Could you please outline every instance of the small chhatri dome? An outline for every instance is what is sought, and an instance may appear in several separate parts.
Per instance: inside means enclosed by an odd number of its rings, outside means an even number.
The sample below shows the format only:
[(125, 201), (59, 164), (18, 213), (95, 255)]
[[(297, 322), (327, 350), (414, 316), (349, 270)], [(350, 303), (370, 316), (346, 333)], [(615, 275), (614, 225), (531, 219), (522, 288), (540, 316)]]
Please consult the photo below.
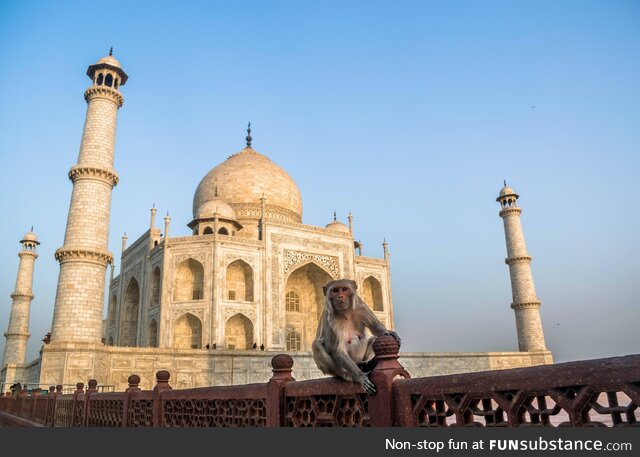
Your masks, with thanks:
[(28, 233), (24, 235), (23, 239), (19, 242), (23, 243), (26, 242), (30, 242), (38, 244), (40, 244), (36, 235), (33, 231), (33, 227)]
[(515, 193), (515, 191), (510, 187), (506, 184), (506, 179), (504, 182), (504, 186), (500, 191), (499, 195), (496, 200), (496, 201), (500, 201), (503, 197), (510, 196), (512, 196), (516, 198), (516, 199), (519, 198), (519, 195)]
[(235, 211), (225, 202), (220, 199), (216, 198), (206, 202), (199, 208), (195, 217), (197, 219), (213, 218), (217, 214), (219, 218), (229, 219), (236, 221), (236, 216)]
[(120, 63), (112, 54), (114, 48), (111, 48), (108, 55), (98, 60), (97, 63), (88, 67), (87, 74), (89, 77), (93, 79), (93, 76), (96, 71), (101, 68), (105, 68), (110, 69), (116, 72), (120, 76), (121, 80), (120, 85), (124, 85), (129, 77), (124, 72)]
[(193, 211), (194, 219), (198, 217), (201, 208), (208, 202), (221, 200), (229, 205), (235, 212), (239, 220), (246, 219), (259, 219), (262, 196), (267, 196), (267, 211), (277, 211), (286, 220), (293, 222), (302, 222), (302, 200), (300, 190), (294, 181), (285, 170), (275, 164), (267, 157), (254, 150), (250, 145), (241, 150), (208, 172), (198, 185), (195, 193), (193, 203)]
[(108, 56), (106, 56), (98, 60), (97, 64), (107, 64), (113, 66), (113, 67), (122, 68), (120, 62), (114, 57), (113, 56), (113, 47), (111, 47)]
[(336, 213), (334, 211), (333, 221), (328, 224), (327, 224), (325, 228), (332, 230), (350, 234), (350, 230), (349, 229), (346, 225), (339, 221), (337, 221)]

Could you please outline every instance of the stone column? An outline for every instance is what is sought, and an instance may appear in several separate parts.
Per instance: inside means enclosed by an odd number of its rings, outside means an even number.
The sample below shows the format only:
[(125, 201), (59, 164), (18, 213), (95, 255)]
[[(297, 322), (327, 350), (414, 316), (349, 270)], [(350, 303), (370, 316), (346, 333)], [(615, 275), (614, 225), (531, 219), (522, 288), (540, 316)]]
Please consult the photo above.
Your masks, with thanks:
[(123, 105), (123, 98), (118, 89), (126, 82), (127, 76), (111, 53), (88, 68), (87, 74), (94, 83), (84, 94), (88, 106), (77, 164), (70, 169), (69, 176), (73, 187), (63, 247), (57, 250), (55, 255), (60, 264), (60, 268), (52, 327), (51, 342), (78, 342), (101, 343), (102, 316), (104, 301), (106, 266), (113, 262), (113, 255), (108, 251), (111, 193), (119, 178), (113, 169), (117, 111)]
[(505, 186), (496, 200), (501, 204), (500, 217), (503, 219), (507, 251), (506, 263), (509, 267), (513, 299), (511, 306), (515, 312), (519, 349), (524, 352), (535, 351), (547, 351), (539, 312), (540, 302), (536, 295), (530, 264), (532, 258), (528, 255), (520, 219), (521, 211), (516, 202), (519, 197), (505, 182)]
[(13, 301), (7, 330), (4, 334), (6, 339), (1, 368), (8, 364), (24, 364), (26, 360), (26, 349), (29, 335), (29, 322), (31, 302), (34, 297), (32, 293), (33, 273), (35, 260), (38, 256), (36, 252), (36, 247), (39, 243), (35, 234), (31, 231), (20, 241), (22, 248), (18, 255), (20, 259), (15, 288), (11, 297)]

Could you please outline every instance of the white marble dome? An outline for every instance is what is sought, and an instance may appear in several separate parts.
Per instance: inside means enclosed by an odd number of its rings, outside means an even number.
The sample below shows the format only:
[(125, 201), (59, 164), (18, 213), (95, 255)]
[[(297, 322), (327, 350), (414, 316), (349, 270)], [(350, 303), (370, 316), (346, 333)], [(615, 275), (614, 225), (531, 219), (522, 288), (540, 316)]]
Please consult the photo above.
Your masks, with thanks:
[(300, 191), (296, 184), (286, 171), (274, 163), (267, 157), (257, 152), (249, 146), (233, 155), (207, 173), (198, 186), (194, 196), (193, 205), (194, 218), (197, 218), (199, 211), (207, 202), (215, 200), (222, 200), (230, 205), (234, 210), (239, 219), (258, 219), (262, 196), (266, 197), (266, 204), (269, 211), (281, 209), (284, 219), (293, 222), (302, 222), (302, 200)]

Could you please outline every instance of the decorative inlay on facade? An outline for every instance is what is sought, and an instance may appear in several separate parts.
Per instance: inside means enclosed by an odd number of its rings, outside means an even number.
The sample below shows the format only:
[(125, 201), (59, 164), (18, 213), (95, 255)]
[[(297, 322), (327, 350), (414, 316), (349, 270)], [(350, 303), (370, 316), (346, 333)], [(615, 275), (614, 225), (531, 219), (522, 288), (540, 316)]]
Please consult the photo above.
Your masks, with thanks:
[(82, 179), (97, 179), (105, 182), (113, 187), (117, 185), (119, 181), (118, 175), (113, 171), (97, 167), (83, 166), (73, 166), (68, 173), (69, 179), (74, 183)]
[(72, 261), (85, 261), (94, 263), (105, 266), (113, 263), (113, 255), (109, 252), (88, 250), (86, 249), (70, 249), (62, 247), (55, 251), (55, 259), (61, 263)]
[(535, 309), (540, 308), (541, 304), (541, 302), (529, 302), (525, 303), (513, 303), (511, 304), (511, 308), (515, 310), (528, 309)]
[(373, 277), (378, 280), (382, 285), (383, 281), (383, 276), (381, 272), (377, 271), (362, 271), (358, 273), (358, 282), (360, 285), (369, 277)]
[(254, 257), (240, 256), (236, 254), (228, 253), (227, 253), (224, 258), (224, 265), (227, 266), (233, 262), (237, 260), (241, 260), (245, 262), (249, 265), (250, 265), (253, 270), (255, 270), (256, 259)]
[(313, 262), (324, 268), (332, 277), (333, 279), (337, 279), (340, 273), (339, 266), (339, 257), (319, 254), (313, 254), (305, 252), (289, 250), (284, 250), (284, 272), (285, 276), (299, 265), (308, 262)]
[(121, 93), (116, 90), (103, 86), (98, 87), (94, 86), (87, 89), (84, 95), (85, 101), (89, 102), (93, 98), (105, 98), (110, 100), (114, 102), (119, 107), (123, 106), (124, 98)]
[(199, 262), (204, 265), (205, 261), (205, 255), (201, 254), (194, 253), (190, 254), (186, 254), (178, 255), (174, 256), (174, 261), (175, 265), (178, 265), (184, 261), (184, 260), (191, 259), (195, 260)]
[(533, 257), (529, 256), (520, 256), (518, 257), (511, 258), (507, 258), (506, 257), (505, 262), (507, 265), (511, 265), (517, 263), (530, 263)]
[[(301, 216), (291, 210), (284, 208), (267, 204), (265, 206), (267, 222), (271, 219), (273, 221), (301, 222)], [(243, 217), (252, 218), (261, 218), (261, 203), (230, 203), (230, 205), (234, 210), (238, 219), (242, 219)]]
[(256, 320), (256, 312), (254, 309), (242, 308), (226, 308), (224, 312), (224, 320), (227, 321), (231, 317), (237, 314), (241, 314), (247, 317), (255, 324)]
[(172, 311), (173, 320), (174, 321), (183, 315), (187, 314), (191, 314), (197, 317), (202, 321), (203, 321), (204, 312), (203, 308), (181, 308), (175, 309), (175, 307)]
[(131, 278), (134, 277), (139, 284), (141, 283), (142, 271), (142, 264), (138, 264), (134, 266), (127, 269), (123, 275), (124, 279), (124, 283), (125, 287), (127, 287), (129, 283)]

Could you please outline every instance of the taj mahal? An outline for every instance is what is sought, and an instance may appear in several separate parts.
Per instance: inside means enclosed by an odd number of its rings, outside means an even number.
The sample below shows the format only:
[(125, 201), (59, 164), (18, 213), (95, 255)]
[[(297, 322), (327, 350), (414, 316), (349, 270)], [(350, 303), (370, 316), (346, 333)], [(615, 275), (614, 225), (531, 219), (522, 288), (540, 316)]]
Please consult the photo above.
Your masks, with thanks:
[[(99, 385), (125, 389), (128, 376), (136, 372), (141, 378), (140, 388), (151, 389), (158, 370), (169, 370), (173, 388), (184, 388), (264, 382), (271, 377), (270, 359), (277, 352), (289, 353), (295, 360), (294, 377), (299, 380), (323, 377), (311, 358), (311, 346), (323, 305), (323, 285), (334, 278), (354, 279), (360, 295), (387, 329), (395, 328), (388, 245), (383, 243), (384, 258), (364, 257), (360, 243), (355, 241), (351, 213), (344, 224), (335, 214), (325, 227), (303, 224), (303, 197), (293, 178), (284, 169), (253, 148), (250, 124), (246, 136), (246, 146), (211, 168), (195, 187), (192, 219), (184, 222), (192, 232), (189, 236), (171, 237), (171, 217), (158, 215), (155, 207), (150, 209), (149, 229), (130, 242), (123, 236), (119, 266), (107, 246), (110, 226), (111, 194), (120, 177), (113, 168), (117, 113), (125, 101), (121, 91), (129, 77), (111, 52), (86, 70), (92, 84), (84, 93), (87, 109), (77, 162), (68, 173), (72, 188), (63, 245), (54, 254), (60, 265), (51, 331), (36, 360), (26, 361), (33, 280), (37, 280), (38, 237), (31, 231), (20, 240), (19, 265), (11, 306), (1, 309), (10, 315), (0, 375), (1, 391), (18, 382), (32, 386), (69, 385), (95, 378)], [(505, 183), (497, 197), (499, 216), (503, 219), (512, 294), (519, 348), (517, 352), (401, 353), (400, 362), (414, 377), (547, 364), (554, 362), (550, 351), (546, 348), (534, 284), (520, 218), (519, 195)]]

